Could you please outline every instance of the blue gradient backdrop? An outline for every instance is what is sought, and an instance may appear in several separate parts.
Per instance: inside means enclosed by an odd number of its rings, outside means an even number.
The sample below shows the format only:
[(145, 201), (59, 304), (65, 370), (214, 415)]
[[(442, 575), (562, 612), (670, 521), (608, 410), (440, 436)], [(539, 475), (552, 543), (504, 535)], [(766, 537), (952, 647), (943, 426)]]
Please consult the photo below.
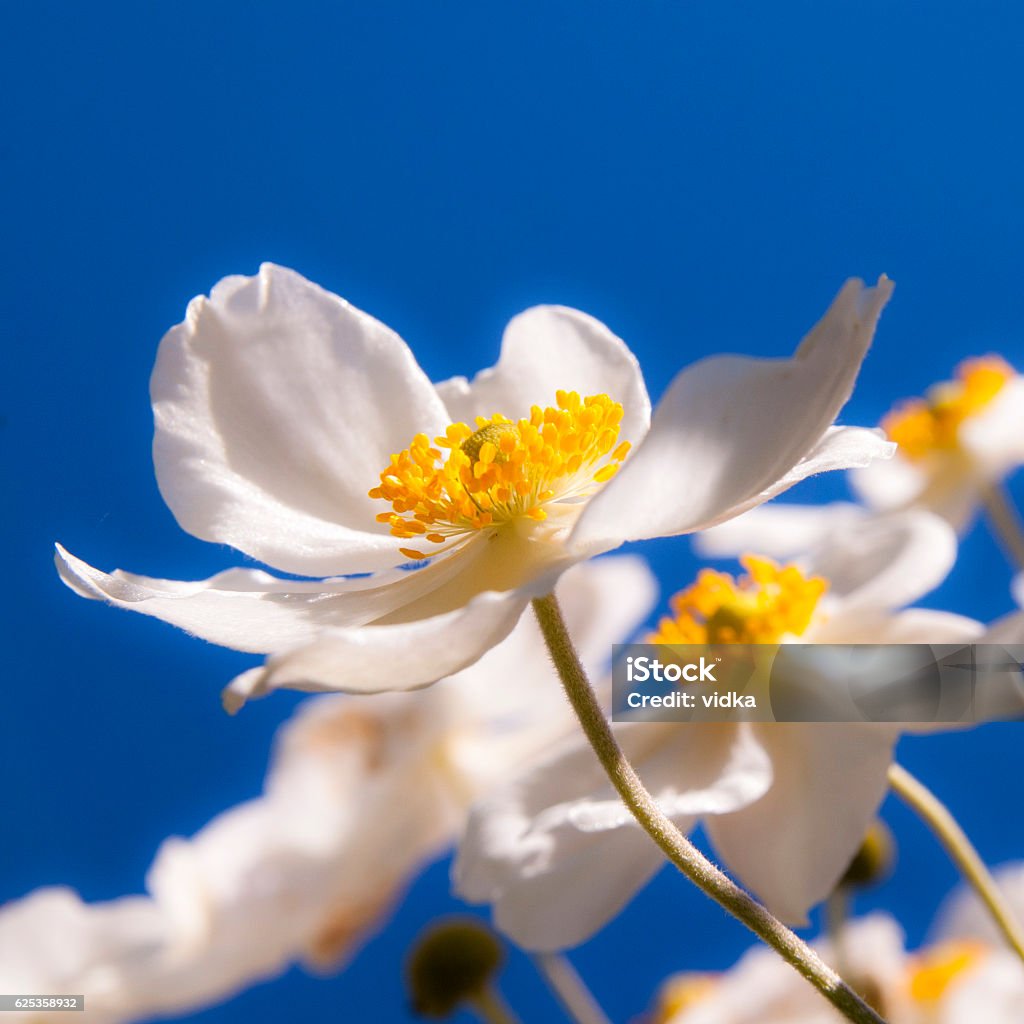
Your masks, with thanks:
[[(219, 687), (251, 659), (200, 644), (163, 625), (80, 600), (60, 585), (50, 563), (55, 538), (95, 564), (175, 577), (201, 577), (233, 562), (233, 554), (183, 535), (161, 502), (151, 471), (147, 380), (159, 337), (224, 273), (252, 273), (263, 258), (291, 265), (397, 328), (435, 379), (491, 364), (505, 320), (529, 304), (551, 301), (578, 306), (608, 322), (639, 354), (655, 397), (681, 365), (714, 350), (786, 354), (848, 275), (891, 274), (898, 288), (844, 420), (872, 424), (894, 400), (946, 374), (962, 355), (998, 349), (1024, 367), (1021, 9), (1012, 3), (731, 2), (577, 0), (455, 3), (249, 2), (79, 3), (5, 4), (0, 35), (2, 225), (0, 439), (3, 464), (3, 687), (0, 699), (0, 901), (44, 884), (68, 883), (93, 900), (139, 891), (152, 853), (168, 833), (190, 834), (221, 809), (258, 792), (270, 737), (297, 699), (278, 695), (229, 720), (219, 708)], [(727, 966), (748, 943), (744, 931), (665, 872), (607, 932), (575, 956), (616, 1022), (639, 1012), (667, 971)], [(230, 1022), (297, 1020), (407, 1021), (399, 964), (410, 939), (428, 919), (451, 908), (444, 861), (422, 875), (392, 922), (343, 975), (323, 982), (294, 970), (194, 1019)], [(903, 758), (945, 796), (992, 861), (1024, 855), (1024, 823), (1006, 794), (1022, 773), (1020, 728), (1007, 725), (903, 744)], [(917, 824), (892, 805), (903, 858), (895, 879), (861, 904), (891, 906), (917, 942), (954, 874)], [(1009, 573), (988, 536), (976, 530), (953, 577), (928, 603), (987, 618), (1010, 610)], [(558, 1019), (525, 957), (512, 958), (507, 986), (526, 1020)], [(687, 583), (696, 567), (684, 540), (647, 546), (667, 589)], [(805, 486), (805, 501), (843, 494), (841, 479)]]

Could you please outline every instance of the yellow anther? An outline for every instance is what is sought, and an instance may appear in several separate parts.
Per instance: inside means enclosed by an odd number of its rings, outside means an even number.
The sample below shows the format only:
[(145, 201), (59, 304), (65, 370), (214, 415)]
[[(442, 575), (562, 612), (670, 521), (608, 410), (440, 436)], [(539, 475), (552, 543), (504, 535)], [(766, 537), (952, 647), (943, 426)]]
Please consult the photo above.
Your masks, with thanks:
[(657, 1006), (651, 1017), (651, 1024), (667, 1024), (686, 1011), (706, 1001), (714, 994), (718, 984), (714, 975), (697, 973), (689, 973), (667, 979), (658, 995)]
[(974, 940), (956, 940), (943, 943), (917, 956), (914, 960), (909, 977), (909, 991), (912, 999), (921, 1004), (933, 1004), (941, 1000), (952, 983), (979, 963), (988, 951), (984, 943)]
[(959, 444), (959, 431), (962, 424), (987, 406), (1015, 373), (1014, 369), (998, 355), (966, 360), (957, 367), (955, 380), (940, 383), (931, 388), (925, 398), (910, 399), (895, 407), (882, 421), (882, 426), (890, 438), (898, 444), (905, 458), (918, 461), (935, 452), (955, 450)]
[(695, 583), (672, 598), (670, 604), (674, 615), (664, 617), (646, 642), (667, 644), (778, 643), (787, 635), (802, 635), (810, 624), (820, 599), (827, 588), (827, 582), (819, 577), (808, 577), (795, 565), (780, 566), (770, 559), (746, 554), (739, 560), (748, 573), (736, 579), (729, 574), (705, 568), (700, 572)]
[[(389, 523), (394, 537), (421, 537), (438, 546), (485, 528), (495, 527), (519, 517), (541, 522), (549, 516), (544, 504), (586, 496), (613, 476), (630, 451), (629, 442), (617, 442), (624, 410), (607, 395), (582, 397), (576, 392), (557, 391), (555, 407), (532, 407), (529, 416), (514, 422), (500, 415), (476, 418), (474, 428), (464, 423), (451, 424), (432, 444), (425, 434), (416, 435), (407, 449), (393, 455), (368, 496), (388, 502), (393, 511), (377, 515), (377, 521)], [(407, 556), (421, 559), (437, 553), (401, 549)]]

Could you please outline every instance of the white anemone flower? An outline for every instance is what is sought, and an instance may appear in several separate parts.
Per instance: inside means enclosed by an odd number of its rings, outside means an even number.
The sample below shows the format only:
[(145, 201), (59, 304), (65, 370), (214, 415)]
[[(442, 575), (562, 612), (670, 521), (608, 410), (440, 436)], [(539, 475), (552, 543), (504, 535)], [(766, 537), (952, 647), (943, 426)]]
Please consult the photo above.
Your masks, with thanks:
[[(888, 789), (887, 776), (900, 726), (886, 723), (740, 723), (690, 724), (646, 722), (616, 726), (619, 743), (661, 808), (686, 832), (701, 821), (721, 860), (784, 921), (803, 923), (808, 909), (830, 893), (856, 851)], [(575, 946), (600, 929), (663, 864), (662, 854), (620, 804), (589, 747), (574, 738), (544, 763), (475, 807), (453, 871), (458, 891), (470, 902), (493, 904), (496, 925), (527, 949), (549, 950)], [(803, 569), (748, 556), (748, 577), (737, 581), (727, 574), (704, 569), (695, 584), (672, 599), (673, 611), (648, 642), (687, 643), (965, 643), (984, 639), (983, 624), (951, 613), (903, 607), (939, 584), (956, 559), (955, 535), (946, 522), (924, 513), (866, 520)]]
[[(774, 951), (761, 947), (752, 948), (727, 972), (688, 972), (669, 978), (662, 987), (650, 1024), (838, 1024), (846, 1020), (785, 964)], [(884, 1017), (888, 1024), (911, 1024), (906, 996), (908, 963), (903, 933), (898, 924), (886, 914), (874, 914), (849, 923), (844, 931), (843, 954), (845, 977)], [(835, 964), (835, 950), (829, 941), (815, 942), (814, 946), (826, 962)]]
[(865, 503), (882, 510), (915, 506), (929, 508), (949, 520), (960, 531), (968, 525), (987, 489), (1024, 463), (1024, 378), (997, 355), (964, 361), (956, 370), (955, 380), (937, 383), (923, 399), (911, 399), (897, 406), (882, 420), (882, 427), (898, 446), (897, 455), (884, 466), (870, 466), (852, 474), (852, 483)]
[[(220, 1001), (298, 961), (315, 970), (334, 969), (344, 963), (383, 922), (416, 871), (451, 845), (463, 826), (471, 803), (538, 757), (577, 725), (558, 687), (536, 623), (528, 617), (474, 666), (426, 691), (362, 697), (326, 695), (308, 700), (280, 731), (263, 795), (220, 814), (190, 839), (169, 839), (162, 845), (146, 878), (149, 894), (89, 905), (67, 888), (45, 888), (0, 908), (0, 990), (7, 992), (78, 992), (87, 995), (87, 1021), (117, 1022), (188, 1011)], [(640, 559), (618, 555), (572, 568), (559, 582), (557, 592), (586, 664), (595, 673), (606, 667), (610, 643), (626, 640), (650, 612), (655, 600), (654, 578)]]
[[(876, 913), (848, 922), (842, 931), (843, 973), (890, 1024), (1016, 1024), (1024, 1018), (1024, 971), (972, 891), (962, 886), (946, 903), (931, 931), (931, 942), (912, 953), (906, 950), (901, 929), (888, 915)], [(720, 973), (685, 973), (666, 980), (651, 1018), (652, 1024), (838, 1024), (845, 1019), (796, 976), (772, 951), (760, 947), (750, 950), (730, 970)], [(1013, 863), (994, 873), (1008, 905), (1019, 916), (1024, 914), (1024, 866)], [(827, 963), (836, 963), (835, 948), (829, 940), (814, 944)]]
[(238, 678), (226, 698), (231, 707), (277, 687), (363, 692), (424, 686), (471, 663), (510, 631), (531, 598), (544, 595), (568, 566), (633, 540), (689, 533), (729, 518), (774, 496), (814, 472), (865, 465), (893, 449), (876, 431), (832, 425), (853, 385), (892, 285), (885, 277), (873, 289), (851, 279), (790, 359), (712, 356), (678, 374), (653, 416), (638, 363), (623, 342), (595, 319), (570, 308), (533, 307), (509, 322), (497, 365), (475, 376), (431, 384), (403, 341), (387, 327), (291, 271), (265, 264), (257, 277), (229, 277), (190, 304), (186, 319), (163, 338), (151, 384), (155, 421), (154, 461), (160, 490), (182, 528), (203, 539), (228, 545), (283, 572), (324, 579), (295, 581), (252, 569), (234, 569), (194, 583), (98, 571), (58, 547), (61, 578), (79, 594), (163, 619), (207, 640), (247, 652), (272, 655), (265, 667)]

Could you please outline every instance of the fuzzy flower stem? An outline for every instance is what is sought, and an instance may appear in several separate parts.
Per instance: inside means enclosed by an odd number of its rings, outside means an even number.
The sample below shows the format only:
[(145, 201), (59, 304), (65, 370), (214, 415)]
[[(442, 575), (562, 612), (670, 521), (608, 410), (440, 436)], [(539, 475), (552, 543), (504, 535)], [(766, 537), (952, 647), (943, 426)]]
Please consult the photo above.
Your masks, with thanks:
[(519, 1020), (507, 1005), (494, 987), (487, 987), (468, 1001), (468, 1005), (472, 1008), (484, 1024), (520, 1024)]
[(552, 594), (532, 601), (535, 613), (562, 685), (588, 740), (612, 784), (633, 816), (679, 871), (782, 956), (847, 1019), (858, 1024), (885, 1024), (882, 1019), (805, 943), (696, 849), (657, 805), (622, 752), (592, 688), (570, 638), (556, 598)]
[(576, 1024), (610, 1024), (608, 1018), (567, 957), (556, 953), (547, 953), (534, 956), (534, 962), (568, 1016)]
[(891, 788), (930, 828), (964, 877), (974, 890), (1012, 950), (1024, 962), (1024, 931), (1008, 907), (991, 873), (963, 830), (946, 806), (920, 781), (899, 764), (894, 763), (889, 770), (888, 778)]
[(997, 538), (1017, 570), (1024, 570), (1024, 528), (1005, 487), (999, 484), (991, 484), (982, 489), (982, 498), (989, 521)]

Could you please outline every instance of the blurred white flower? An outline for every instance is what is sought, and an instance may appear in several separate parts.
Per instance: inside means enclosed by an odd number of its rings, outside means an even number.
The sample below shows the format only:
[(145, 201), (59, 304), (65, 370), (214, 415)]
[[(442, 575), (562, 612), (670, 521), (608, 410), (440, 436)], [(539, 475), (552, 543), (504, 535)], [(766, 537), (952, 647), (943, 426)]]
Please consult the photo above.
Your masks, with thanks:
[(851, 474), (854, 487), (868, 504), (881, 510), (913, 506), (928, 507), (948, 520), (958, 529), (964, 529), (977, 509), (985, 488), (999, 481), (1024, 461), (1024, 378), (998, 356), (966, 360), (957, 368), (955, 380), (935, 384), (924, 399), (911, 399), (897, 406), (882, 422), (883, 429), (898, 446), (897, 455), (884, 466), (871, 466)]
[[(402, 340), (385, 326), (289, 270), (265, 264), (256, 278), (229, 277), (190, 304), (187, 317), (161, 343), (151, 386), (156, 427), (154, 458), (159, 488), (182, 527), (200, 538), (229, 545), (287, 573), (328, 577), (314, 582), (279, 579), (257, 570), (232, 569), (205, 581), (184, 583), (95, 570), (58, 547), (61, 578), (79, 594), (163, 619), (212, 642), (274, 658), (235, 681), (227, 698), (232, 707), (277, 687), (365, 692), (423, 686), (470, 664), (509, 632), (531, 598), (549, 592), (557, 575), (576, 562), (633, 540), (694, 532), (760, 503), (814, 472), (865, 465), (893, 449), (875, 430), (831, 426), (853, 385), (892, 283), (883, 278), (875, 289), (851, 279), (791, 358), (771, 360), (724, 356), (701, 360), (676, 376), (651, 422), (648, 396), (636, 360), (620, 339), (585, 313), (559, 307), (536, 307), (513, 319), (505, 332), (499, 363), (475, 376), (431, 384)], [(412, 559), (429, 561), (415, 570), (398, 568)]]
[[(169, 839), (162, 845), (147, 876), (148, 895), (88, 905), (66, 888), (43, 888), (0, 909), (0, 992), (83, 992), (87, 998), (86, 1021), (122, 1021), (194, 1009), (217, 1001), (300, 960), (315, 970), (336, 967), (379, 927), (417, 870), (451, 844), (462, 827), (470, 804), (545, 752), (575, 726), (533, 618), (524, 618), (508, 637), (472, 667), (426, 691), (361, 697), (333, 695), (310, 699), (281, 730), (263, 795), (221, 814), (189, 840)], [(624, 641), (648, 615), (656, 597), (653, 577), (640, 559), (622, 556), (599, 559), (572, 569), (560, 580), (557, 591), (586, 665), (597, 673), (605, 668), (612, 643)]]
[[(685, 831), (701, 821), (723, 862), (781, 918), (799, 924), (809, 908), (827, 896), (856, 852), (887, 790), (887, 773), (900, 726), (889, 724), (636, 723), (615, 728), (624, 751), (664, 811)], [(493, 904), (496, 924), (527, 949), (555, 949), (577, 945), (603, 926), (659, 868), (664, 859), (616, 797), (589, 747), (575, 737), (552, 758), (474, 807), (454, 871), (458, 890), (468, 901)], [(726, 574), (704, 569), (693, 586), (673, 598), (673, 616), (663, 620), (650, 642), (683, 643), (960, 643), (981, 639), (985, 628), (976, 621), (946, 612), (901, 608), (939, 583), (956, 559), (953, 529), (935, 517), (913, 513), (863, 521), (847, 532), (844, 544), (825, 550), (803, 570), (749, 557), (744, 561), (750, 575), (738, 582)]]
[[(940, 912), (929, 944), (912, 953), (905, 950), (902, 930), (888, 915), (876, 913), (847, 923), (842, 934), (843, 959), (846, 977), (890, 1024), (1017, 1024), (1024, 1019), (1024, 969), (997, 932), (973, 892), (961, 886)], [(844, 1019), (791, 971), (772, 951), (759, 947), (748, 952), (726, 973), (682, 974), (669, 979), (662, 988), (649, 1024), (837, 1024)], [(1024, 865), (1006, 866), (995, 874), (1008, 903), (1017, 914), (1024, 914)], [(835, 963), (835, 950), (829, 940), (815, 944), (827, 962)]]

